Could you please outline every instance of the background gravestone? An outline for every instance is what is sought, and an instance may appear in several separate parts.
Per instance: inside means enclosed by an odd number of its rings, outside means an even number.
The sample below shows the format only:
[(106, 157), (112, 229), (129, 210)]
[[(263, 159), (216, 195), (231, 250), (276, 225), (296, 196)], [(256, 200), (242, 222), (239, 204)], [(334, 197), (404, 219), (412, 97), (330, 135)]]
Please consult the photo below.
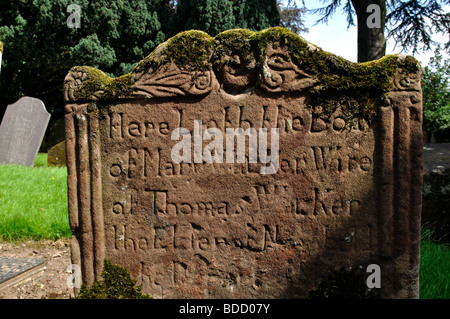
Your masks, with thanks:
[(15, 164), (33, 166), (40, 146), (51, 115), (46, 111), (44, 103), (38, 99), (30, 97), (23, 97), (13, 104), (8, 106), (5, 113), (0, 126), (0, 164)]
[[(81, 266), (83, 282), (89, 285), (100, 279), (104, 258), (127, 268), (145, 292), (156, 298), (303, 298), (324, 285), (330, 273), (341, 277), (340, 284), (354, 283), (355, 279), (340, 269), (365, 269), (372, 264), (380, 265), (382, 288), (374, 290), (378, 296), (386, 298), (418, 298), (420, 222), (422, 179), (422, 107), (419, 64), (413, 57), (392, 54), (379, 60), (361, 64), (353, 63), (322, 50), (283, 28), (271, 28), (260, 32), (230, 30), (213, 37), (198, 31), (184, 32), (170, 39), (139, 63), (131, 73), (114, 79), (91, 67), (74, 67), (65, 78), (65, 119), (70, 223), (73, 234), (71, 241), (72, 262)], [(172, 149), (180, 141), (170, 138), (175, 128), (186, 128), (192, 135), (196, 119), (202, 121), (201, 133), (207, 128), (216, 128), (225, 134), (227, 128), (279, 128), (279, 163), (275, 174), (260, 174), (262, 163), (250, 163), (248, 141), (244, 163), (176, 163), (171, 156)], [(367, 288), (363, 276), (359, 287)], [(202, 150), (210, 141), (203, 141)]]
[(47, 161), (48, 166), (66, 166), (66, 162), (65, 141), (62, 141), (57, 144), (48, 150), (48, 154)]

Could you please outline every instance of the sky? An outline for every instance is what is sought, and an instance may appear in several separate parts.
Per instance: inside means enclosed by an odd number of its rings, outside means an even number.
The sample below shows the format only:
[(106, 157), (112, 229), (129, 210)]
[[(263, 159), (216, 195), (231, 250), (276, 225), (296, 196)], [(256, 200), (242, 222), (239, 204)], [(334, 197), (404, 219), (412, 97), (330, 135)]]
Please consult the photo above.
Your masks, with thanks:
[[(328, 22), (328, 24), (321, 23), (315, 26), (313, 26), (320, 16), (309, 13), (305, 14), (306, 25), (309, 29), (308, 33), (299, 34), (308, 41), (320, 47), (324, 50), (335, 54), (341, 56), (350, 61), (357, 62), (357, 30), (356, 26), (347, 29), (346, 15), (342, 10), (343, 6), (339, 8)], [(430, 51), (425, 53), (413, 54), (421, 63), (423, 67), (428, 64), (430, 57), (434, 56), (434, 52)], [(401, 53), (412, 54), (409, 52), (401, 52), (401, 47), (394, 48), (395, 44), (393, 40), (387, 39), (387, 45), (386, 54), (397, 53)], [(318, 0), (305, 0), (306, 8), (313, 9), (326, 6)], [(432, 38), (437, 41), (444, 43), (449, 40), (448, 35)], [(443, 58), (450, 58), (449, 54), (445, 54)], [(450, 5), (445, 8), (450, 12)], [(297, 0), (298, 5), (301, 6), (301, 1)], [(356, 15), (355, 22), (356, 24)]]

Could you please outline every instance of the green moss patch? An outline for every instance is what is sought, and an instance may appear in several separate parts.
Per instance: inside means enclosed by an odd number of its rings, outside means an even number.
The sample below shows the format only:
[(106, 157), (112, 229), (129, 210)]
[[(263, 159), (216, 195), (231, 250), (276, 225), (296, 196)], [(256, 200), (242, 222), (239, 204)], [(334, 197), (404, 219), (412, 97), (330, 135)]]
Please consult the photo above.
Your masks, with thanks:
[[(380, 98), (394, 86), (393, 77), (400, 70), (406, 79), (411, 73), (419, 73), (421, 68), (417, 60), (412, 57), (405, 57), (400, 59), (398, 55), (388, 55), (379, 60), (362, 63), (353, 63), (313, 45), (289, 30), (281, 27), (275, 27), (258, 32), (242, 29), (235, 29), (222, 32), (214, 38), (201, 31), (193, 30), (183, 32), (171, 38), (159, 46), (148, 56), (140, 62), (131, 73), (114, 79), (100, 71), (89, 67), (76, 67), (72, 70), (83, 70), (87, 72), (87, 79), (75, 93), (76, 100), (82, 102), (95, 100), (93, 96), (95, 92), (102, 92), (98, 102), (108, 101), (129, 96), (131, 85), (145, 73), (152, 74), (165, 65), (173, 63), (182, 71), (192, 72), (194, 79), (197, 72), (201, 73), (212, 69), (213, 63), (216, 70), (226, 63), (249, 64), (255, 58), (258, 70), (262, 74), (267, 48), (271, 44), (277, 48), (282, 47), (286, 52), (286, 58), (296, 64), (301, 70), (317, 78), (318, 82), (312, 87), (302, 89), (300, 93), (309, 95), (307, 108), (312, 112), (330, 116), (339, 106), (348, 118), (363, 118), (369, 122), (376, 116)], [(239, 56), (239, 61), (234, 61), (235, 56)]]
[[(339, 107), (348, 118), (363, 118), (370, 123), (377, 114), (377, 109), (375, 104), (379, 102), (380, 97), (394, 86), (393, 77), (400, 67), (406, 78), (410, 73), (417, 73), (422, 70), (417, 60), (412, 57), (407, 57), (403, 59), (399, 59), (398, 55), (389, 55), (377, 60), (364, 63), (355, 63), (321, 49), (308, 42), (291, 31), (280, 27), (274, 27), (255, 33), (249, 37), (255, 48), (257, 46), (260, 64), (266, 57), (266, 49), (269, 44), (273, 43), (284, 48), (289, 54), (288, 58), (306, 72), (318, 78), (318, 84), (306, 90), (310, 97), (308, 108), (313, 113), (329, 116)], [(322, 106), (317, 109), (317, 105)]]
[(84, 66), (78, 66), (71, 69), (71, 72), (82, 72), (86, 74), (86, 77), (83, 83), (83, 85), (76, 88), (74, 94), (77, 101), (90, 101), (94, 100), (94, 95), (99, 91), (101, 95), (97, 98), (101, 100), (110, 100), (128, 96), (130, 92), (130, 87), (133, 83), (132, 78), (132, 73), (126, 74), (116, 78), (110, 77), (103, 72), (92, 67)]
[(102, 275), (103, 280), (94, 282), (90, 287), (82, 285), (76, 299), (150, 299), (150, 296), (141, 293), (142, 287), (140, 286), (135, 286), (136, 282), (129, 274), (128, 270), (116, 265), (105, 259)]
[(215, 65), (219, 66), (227, 62), (223, 58), (228, 56), (231, 57), (234, 55), (239, 55), (242, 64), (249, 63), (255, 59), (255, 51), (253, 46), (250, 40), (254, 32), (250, 30), (246, 29), (233, 29), (231, 30), (225, 31), (217, 35), (214, 40), (214, 49), (213, 60)]
[(265, 52), (269, 43), (275, 43), (280, 46), (284, 47), (289, 54), (289, 58), (306, 72), (313, 75), (317, 76), (320, 81), (319, 84), (310, 90), (312, 92), (321, 92), (329, 90), (367, 89), (387, 91), (393, 86), (392, 78), (399, 67), (404, 68), (409, 73), (416, 73), (420, 71), (420, 66), (417, 61), (413, 57), (409, 57), (400, 61), (397, 55), (389, 55), (377, 60), (364, 63), (355, 63), (347, 60), (334, 54), (324, 51), (320, 48), (308, 42), (301, 37), (289, 30), (281, 27), (275, 27), (251, 34), (250, 40), (258, 49), (260, 63), (265, 59)]
[(151, 74), (157, 70), (160, 66), (173, 62), (182, 70), (193, 72), (210, 70), (211, 68), (210, 57), (213, 50), (213, 38), (204, 32), (195, 30), (190, 30), (178, 34), (157, 47), (152, 53), (138, 63), (133, 72), (138, 79), (142, 73), (147, 72)]
[(214, 39), (204, 32), (195, 30), (181, 32), (167, 41), (164, 53), (163, 63), (166, 62), (174, 62), (181, 70), (194, 71), (206, 71), (211, 69), (210, 57), (213, 51), (213, 41)]

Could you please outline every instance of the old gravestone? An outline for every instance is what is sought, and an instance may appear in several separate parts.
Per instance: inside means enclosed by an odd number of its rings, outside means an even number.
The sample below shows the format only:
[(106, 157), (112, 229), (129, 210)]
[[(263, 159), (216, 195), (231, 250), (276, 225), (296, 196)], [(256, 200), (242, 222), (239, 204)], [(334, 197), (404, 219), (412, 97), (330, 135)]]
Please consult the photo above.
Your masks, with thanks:
[[(65, 78), (67, 160), (72, 262), (81, 266), (83, 282), (89, 285), (100, 278), (104, 258), (128, 269), (145, 292), (156, 298), (289, 298), (306, 297), (330, 274), (341, 268), (379, 266), (381, 271), (381, 288), (375, 290), (383, 298), (418, 298), (419, 252), (422, 171), (422, 108), (419, 64), (413, 57), (393, 54), (377, 61), (357, 65), (325, 52), (285, 29), (272, 28), (256, 33), (246, 30), (229, 30), (213, 38), (199, 31), (184, 32), (170, 39), (139, 63), (131, 73), (114, 79), (91, 67), (74, 67)], [(239, 155), (239, 132), (247, 132), (244, 152)], [(250, 127), (258, 133), (255, 146)], [(188, 148), (180, 148), (182, 141), (191, 142)], [(228, 138), (227, 128), (238, 135)], [(262, 134), (259, 128), (267, 128), (267, 135)], [(261, 148), (265, 139), (267, 148)]]
[(65, 141), (60, 142), (49, 149), (48, 152), (47, 162), (48, 166), (66, 166), (66, 162)]
[(40, 99), (29, 97), (23, 97), (13, 104), (8, 105), (0, 126), (0, 164), (15, 164), (33, 166), (50, 118), (50, 114), (46, 111), (44, 103)]

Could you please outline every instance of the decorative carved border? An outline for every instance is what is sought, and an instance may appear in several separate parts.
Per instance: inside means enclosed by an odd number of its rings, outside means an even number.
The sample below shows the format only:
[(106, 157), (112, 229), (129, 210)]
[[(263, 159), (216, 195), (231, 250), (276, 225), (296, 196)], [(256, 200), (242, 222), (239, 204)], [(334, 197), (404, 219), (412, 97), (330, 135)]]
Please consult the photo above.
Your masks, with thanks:
[(379, 229), (380, 237), (380, 250), (383, 259), (381, 269), (391, 269), (390, 273), (397, 276), (390, 278), (382, 276), (383, 294), (392, 298), (419, 298), (420, 229), (420, 221), (422, 206), (422, 176), (423, 162), (422, 109), (422, 95), (420, 83), (420, 74), (402, 74), (400, 69), (394, 78), (395, 86), (393, 90), (388, 93), (384, 105), (380, 107), (380, 114), (379, 118), (381, 138), (379, 142), (380, 157), (381, 161), (378, 199), (380, 219)]
[[(117, 78), (111, 78), (101, 71), (88, 67), (74, 67), (65, 78), (64, 87), (64, 95), (66, 103), (106, 102), (120, 99), (147, 98), (160, 98), (195, 95), (205, 95), (218, 88), (230, 94), (235, 95), (260, 89), (266, 92), (300, 92), (308, 94), (335, 95), (343, 91), (348, 93), (359, 91), (372, 95), (374, 91), (385, 92), (392, 90), (410, 89), (420, 84), (417, 62), (414, 58), (403, 55), (391, 55), (379, 60), (361, 64), (350, 62), (342, 58), (326, 52), (282, 28), (273, 28), (258, 32), (235, 30), (227, 31), (212, 38), (200, 31), (193, 31), (182, 33), (174, 37), (180, 41), (169, 39), (143, 60), (130, 73)], [(404, 76), (394, 77), (396, 71), (407, 73), (412, 69), (417, 74), (405, 80)], [(192, 51), (185, 48), (191, 41), (193, 47)], [(186, 55), (181, 55), (180, 50)]]
[(68, 202), (70, 226), (72, 233), (71, 241), (72, 263), (81, 266), (83, 276), (82, 281), (88, 285), (101, 278), (105, 247), (102, 199), (101, 165), (100, 146), (100, 136), (98, 132), (99, 121), (97, 116), (87, 110), (87, 104), (80, 105), (68, 104), (66, 108), (65, 122), (66, 130), (66, 149), (68, 176)]

